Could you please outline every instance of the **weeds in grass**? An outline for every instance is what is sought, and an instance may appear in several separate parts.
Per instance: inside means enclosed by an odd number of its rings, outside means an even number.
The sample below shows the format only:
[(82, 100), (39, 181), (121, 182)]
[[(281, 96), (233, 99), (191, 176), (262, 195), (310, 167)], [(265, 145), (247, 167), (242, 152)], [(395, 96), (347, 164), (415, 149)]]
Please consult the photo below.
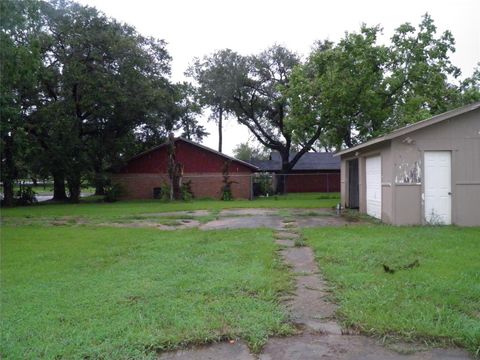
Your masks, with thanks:
[(358, 210), (346, 209), (344, 211), (343, 209), (341, 216), (345, 218), (348, 222), (366, 222), (376, 224), (381, 224), (381, 220), (379, 219), (374, 218), (364, 213), (360, 213)]
[(302, 217), (323, 217), (334, 216), (336, 215), (330, 212), (311, 211), (304, 212), (306, 211), (301, 211), (303, 212), (299, 212), (295, 213), (295, 216)]
[(300, 235), (298, 238), (294, 239), (294, 246), (297, 247), (302, 247), (306, 246), (305, 239), (303, 235)]
[(218, 220), (219, 216), (220, 210), (216, 209), (212, 210), (210, 210), (209, 215), (200, 216), (196, 217), (196, 221), (197, 220), (202, 224), (204, 224), (211, 221)]
[(284, 218), (287, 217), (291, 216), (291, 211), (288, 209), (280, 209), (277, 211), (277, 215)]

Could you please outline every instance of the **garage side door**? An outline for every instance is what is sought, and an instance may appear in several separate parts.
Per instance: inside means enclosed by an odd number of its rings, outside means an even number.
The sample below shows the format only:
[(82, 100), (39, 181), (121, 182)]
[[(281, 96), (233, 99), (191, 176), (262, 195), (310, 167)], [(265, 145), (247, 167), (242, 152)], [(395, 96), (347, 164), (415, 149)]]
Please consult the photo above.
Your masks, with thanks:
[(374, 156), (366, 159), (366, 202), (367, 214), (376, 218), (381, 219), (381, 156)]
[(443, 224), (447, 225), (451, 224), (451, 153), (448, 151), (426, 151), (424, 155), (425, 159), (425, 217), (427, 222), (434, 224)]

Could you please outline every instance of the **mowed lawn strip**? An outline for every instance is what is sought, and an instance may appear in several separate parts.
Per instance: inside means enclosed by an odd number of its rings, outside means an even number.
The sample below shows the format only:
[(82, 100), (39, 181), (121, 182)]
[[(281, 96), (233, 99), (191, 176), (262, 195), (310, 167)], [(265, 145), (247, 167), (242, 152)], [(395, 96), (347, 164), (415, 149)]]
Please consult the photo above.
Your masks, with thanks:
[[(346, 326), (356, 327), (365, 333), (396, 336), (408, 340), (425, 340), (447, 345), (455, 344), (464, 347), (478, 355), (480, 351), (480, 228), (434, 227), (398, 227), (369, 225), (339, 228), (306, 229), (304, 233), (310, 245), (314, 248), (317, 260), (322, 271), (333, 286), (334, 295), (339, 304), (339, 313)], [(401, 269), (417, 260), (420, 266), (407, 269)], [(383, 264), (397, 271), (392, 274), (384, 272)]]
[(330, 208), (336, 205), (339, 201), (339, 193), (307, 193), (305, 194), (294, 194), (274, 196), (252, 200), (238, 200), (226, 201), (203, 199), (197, 199), (187, 202), (180, 201), (166, 202), (159, 200), (125, 201), (121, 201), (113, 203), (91, 203), (88, 198), (84, 199), (82, 204), (47, 204), (41, 203), (34, 206), (2, 209), (2, 217), (43, 217), (80, 216), (100, 218), (112, 218), (125, 215), (126, 214), (130, 215), (177, 211), (204, 210), (219, 210), (233, 208)]
[(286, 322), (285, 311), (278, 301), (279, 295), (291, 287), (291, 277), (277, 257), (271, 231), (266, 229), (201, 232), (197, 230), (168, 232), (146, 229), (93, 228), (85, 227), (30, 227), (2, 228), (1, 291), (1, 356), (6, 359), (69, 358), (155, 358), (157, 352), (191, 344), (203, 343), (226, 338), (243, 338), (255, 352), (263, 345), (269, 335), (290, 333), (293, 329)]

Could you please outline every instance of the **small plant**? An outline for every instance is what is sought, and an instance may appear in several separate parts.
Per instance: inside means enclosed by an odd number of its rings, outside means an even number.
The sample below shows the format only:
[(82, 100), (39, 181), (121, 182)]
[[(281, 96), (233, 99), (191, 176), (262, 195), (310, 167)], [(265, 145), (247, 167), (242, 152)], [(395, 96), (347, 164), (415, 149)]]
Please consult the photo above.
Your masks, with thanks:
[(272, 174), (267, 173), (264, 173), (260, 174), (256, 174), (253, 179), (253, 182), (254, 196), (264, 196), (269, 197), (269, 195), (273, 194), (273, 178)]
[(432, 209), (432, 211), (430, 215), (426, 218), (425, 219), (426, 224), (433, 226), (436, 226), (445, 225), (445, 223), (443, 219), (439, 214), (435, 213), (434, 209)]
[(182, 184), (180, 188), (181, 198), (181, 199), (185, 201), (189, 201), (193, 199), (194, 197), (194, 195), (191, 186), (192, 182), (193, 181), (189, 180), (183, 183)]
[(28, 186), (20, 186), (19, 190), (16, 193), (16, 203), (19, 205), (31, 205), (37, 203), (36, 194), (32, 187)]
[(161, 200), (166, 201), (170, 201), (171, 199), (171, 186), (165, 182), (161, 185), (160, 198)]
[(305, 244), (305, 240), (303, 236), (301, 234), (299, 237), (294, 240), (294, 246), (297, 247), (303, 247), (307, 244)]
[(124, 193), (123, 187), (119, 184), (110, 184), (105, 186), (105, 190), (104, 201), (107, 202), (115, 202), (119, 200), (119, 199)]
[(230, 179), (229, 170), (230, 164), (230, 160), (226, 160), (224, 164), (222, 170), (223, 179), (222, 182), (223, 184), (221, 190), (221, 200), (227, 201), (232, 200), (233, 200), (232, 185), (236, 181), (231, 181)]

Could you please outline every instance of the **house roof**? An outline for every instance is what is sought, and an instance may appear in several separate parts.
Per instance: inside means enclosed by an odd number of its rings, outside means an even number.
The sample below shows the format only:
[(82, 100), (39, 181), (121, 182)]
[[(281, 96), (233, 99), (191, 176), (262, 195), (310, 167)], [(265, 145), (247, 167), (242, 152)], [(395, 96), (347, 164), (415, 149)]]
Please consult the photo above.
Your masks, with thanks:
[[(340, 170), (340, 160), (333, 157), (333, 153), (317, 152), (307, 152), (300, 158), (293, 168), (294, 171), (331, 170)], [(249, 161), (263, 171), (280, 171), (282, 168), (282, 162), (280, 154), (277, 152), (272, 152), (270, 160), (251, 160)], [(290, 161), (295, 156), (295, 152), (290, 155)]]
[(480, 108), (480, 101), (472, 104), (461, 107), (432, 117), (428, 119), (417, 122), (395, 130), (387, 134), (372, 139), (368, 141), (350, 148), (338, 152), (334, 155), (335, 157), (353, 152), (366, 147), (386, 141), (393, 139), (397, 137), (402, 136), (417, 130), (430, 126), (463, 114)]
[[(181, 141), (193, 145), (209, 152), (213, 153), (226, 159), (240, 163), (245, 166), (250, 168), (253, 170), (257, 171), (260, 169), (256, 165), (234, 158), (227, 155), (205, 146), (187, 139), (182, 137), (176, 137), (174, 142)], [(161, 144), (143, 152), (136, 155), (128, 160), (128, 162), (134, 160), (168, 145), (168, 141)]]

